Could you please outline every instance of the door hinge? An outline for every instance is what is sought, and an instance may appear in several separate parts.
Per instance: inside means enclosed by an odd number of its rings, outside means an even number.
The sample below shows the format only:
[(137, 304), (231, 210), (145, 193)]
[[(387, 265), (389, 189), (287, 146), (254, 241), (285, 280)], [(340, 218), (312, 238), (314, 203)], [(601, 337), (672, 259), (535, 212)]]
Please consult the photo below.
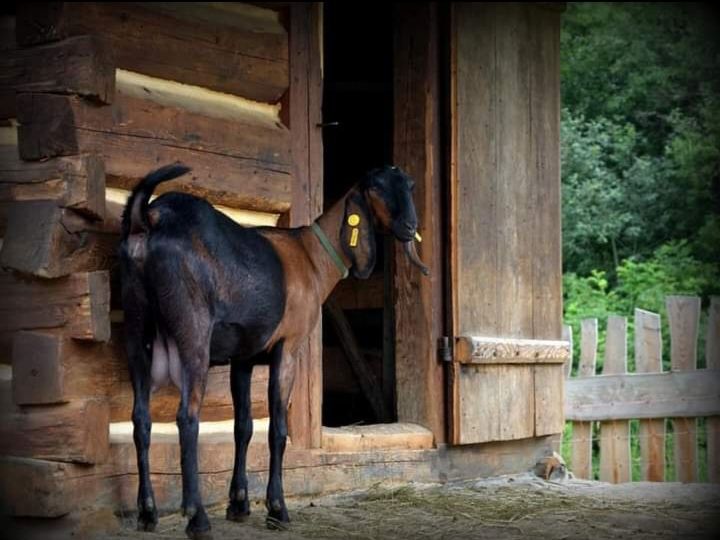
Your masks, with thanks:
[(452, 362), (452, 354), (451, 341), (449, 337), (443, 336), (438, 339), (438, 357), (440, 361), (445, 362)]

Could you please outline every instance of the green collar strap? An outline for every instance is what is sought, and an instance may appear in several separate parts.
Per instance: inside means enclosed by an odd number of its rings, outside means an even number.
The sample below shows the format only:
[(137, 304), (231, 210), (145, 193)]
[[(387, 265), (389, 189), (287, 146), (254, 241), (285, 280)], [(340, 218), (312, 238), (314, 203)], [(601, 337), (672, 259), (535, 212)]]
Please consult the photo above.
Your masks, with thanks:
[(311, 227), (313, 232), (340, 272), (343, 279), (347, 277), (349, 273), (348, 269), (324, 232), (316, 223), (312, 223)]

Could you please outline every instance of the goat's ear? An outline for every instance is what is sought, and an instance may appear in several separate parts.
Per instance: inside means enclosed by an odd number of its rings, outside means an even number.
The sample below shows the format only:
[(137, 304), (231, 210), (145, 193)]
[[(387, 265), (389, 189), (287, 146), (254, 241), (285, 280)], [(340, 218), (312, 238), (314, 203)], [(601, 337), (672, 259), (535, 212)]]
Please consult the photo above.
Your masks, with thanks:
[(365, 279), (369, 277), (374, 268), (376, 260), (376, 247), (374, 229), (372, 223), (372, 219), (367, 202), (363, 194), (357, 191), (353, 191), (346, 200), (345, 213), (340, 235), (343, 249), (352, 262), (351, 271), (354, 277)]

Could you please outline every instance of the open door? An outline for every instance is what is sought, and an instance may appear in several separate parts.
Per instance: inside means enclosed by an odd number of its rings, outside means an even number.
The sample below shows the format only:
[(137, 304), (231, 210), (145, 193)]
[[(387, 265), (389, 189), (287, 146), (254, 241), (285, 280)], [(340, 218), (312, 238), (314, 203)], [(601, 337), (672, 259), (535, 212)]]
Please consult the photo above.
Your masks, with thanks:
[(568, 344), (560, 341), (562, 316), (559, 139), (559, 37), (560, 11), (551, 6), (514, 3), (453, 3), (451, 21), (451, 98), (450, 289), (452, 334), (455, 338), (448, 378), (450, 441), (455, 444), (510, 440), (563, 432), (563, 364), (569, 352)]

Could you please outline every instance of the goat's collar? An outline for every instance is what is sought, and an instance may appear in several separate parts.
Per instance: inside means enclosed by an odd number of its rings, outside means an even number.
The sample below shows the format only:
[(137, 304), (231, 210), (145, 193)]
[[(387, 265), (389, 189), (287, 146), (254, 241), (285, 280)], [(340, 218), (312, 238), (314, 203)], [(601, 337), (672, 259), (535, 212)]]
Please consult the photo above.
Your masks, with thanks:
[(312, 223), (311, 228), (313, 232), (340, 272), (343, 279), (347, 277), (349, 273), (349, 269), (346, 267), (337, 251), (333, 246), (325, 233), (317, 223)]

